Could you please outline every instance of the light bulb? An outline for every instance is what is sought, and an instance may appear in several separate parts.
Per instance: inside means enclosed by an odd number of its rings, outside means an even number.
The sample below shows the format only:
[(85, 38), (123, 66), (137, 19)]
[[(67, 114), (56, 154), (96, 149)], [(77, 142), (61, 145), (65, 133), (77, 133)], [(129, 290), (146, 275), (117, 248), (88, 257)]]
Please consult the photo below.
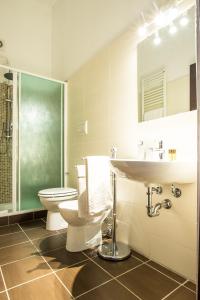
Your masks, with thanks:
[(179, 21), (181, 26), (183, 27), (187, 25), (189, 23), (189, 19), (188, 19), (187, 15), (183, 15), (180, 20), (181, 21)]
[(177, 32), (177, 27), (173, 24), (175, 23), (171, 23), (169, 28), (169, 32), (172, 36), (173, 35)]
[(138, 29), (138, 34), (142, 37), (144, 37), (146, 35), (147, 31), (147, 24), (146, 23)]
[(160, 44), (161, 43), (161, 39), (157, 31), (155, 34), (155, 36), (153, 42), (154, 42), (154, 46), (155, 44), (156, 46)]
[(169, 22), (171, 19), (171, 21), (175, 19), (178, 15), (178, 11), (177, 7), (173, 7), (169, 9), (168, 14)]
[(161, 26), (165, 25), (166, 21), (166, 18), (164, 13), (163, 12), (159, 12), (159, 14), (155, 17), (155, 21), (153, 22), (155, 22), (157, 26)]

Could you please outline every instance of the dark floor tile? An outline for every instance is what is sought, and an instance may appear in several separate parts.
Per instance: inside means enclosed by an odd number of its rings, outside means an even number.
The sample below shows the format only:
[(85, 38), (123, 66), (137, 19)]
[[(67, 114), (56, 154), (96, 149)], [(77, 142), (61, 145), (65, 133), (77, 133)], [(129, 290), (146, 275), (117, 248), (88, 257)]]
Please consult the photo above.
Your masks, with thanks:
[(54, 274), (38, 279), (26, 284), (22, 285), (10, 290), (9, 291), (10, 300), (56, 300), (70, 300), (71, 298), (70, 294), (67, 291), (59, 281)]
[(7, 225), (8, 225), (8, 216), (3, 216), (5, 217), (0, 217), (0, 226)]
[(44, 253), (45, 252), (53, 250), (57, 248), (62, 248), (66, 246), (66, 242), (65, 241), (61, 236), (62, 235), (57, 234), (57, 235), (50, 236), (45, 238), (34, 240), (33, 239), (33, 244), (36, 246), (39, 251)]
[(50, 236), (57, 234), (57, 231), (50, 231), (46, 230), (45, 225), (43, 222), (43, 226), (38, 227), (27, 230), (26, 231), (27, 236), (32, 240), (37, 239), (39, 239)]
[(117, 278), (120, 281), (127, 287), (137, 295), (144, 300), (159, 300), (165, 296), (174, 289), (178, 286), (178, 284), (160, 273), (146, 265), (143, 265)]
[(1, 273), (0, 274), (0, 292), (5, 290), (5, 288), (3, 280)]
[(168, 300), (196, 300), (196, 294), (189, 290), (183, 287), (180, 287), (169, 296), (165, 299)]
[(185, 286), (194, 291), (195, 293), (196, 289), (196, 284), (192, 283), (194, 282), (189, 281), (187, 282), (186, 282)]
[(132, 255), (141, 260), (144, 262), (148, 261), (150, 259), (148, 258), (133, 250), (131, 250)]
[(43, 259), (39, 256), (33, 256), (28, 258), (9, 264), (8, 264), (2, 267), (2, 270), (6, 284), (7, 288), (10, 288), (38, 277), (45, 275), (52, 272), (51, 270)]
[(34, 217), (35, 219), (46, 218), (47, 216), (47, 210), (43, 210), (39, 211), (35, 211), (34, 213)]
[(44, 227), (44, 229), (46, 225), (43, 220), (39, 219), (35, 220), (33, 220), (25, 222), (20, 223), (21, 228), (25, 231), (31, 229), (39, 227)]
[(111, 261), (105, 260), (99, 257), (95, 257), (97, 258), (94, 258), (94, 261), (107, 271), (114, 276), (117, 276), (137, 266), (142, 263), (138, 259), (131, 257), (128, 258), (128, 259), (121, 261)]
[(12, 224), (14, 225), (4, 226), (0, 227), (0, 236), (6, 234), (14, 233), (15, 232), (19, 232), (21, 231), (20, 227), (16, 224)]
[(7, 292), (2, 292), (4, 293), (0, 293), (0, 300), (8, 300), (6, 293)]
[(22, 232), (18, 232), (14, 233), (6, 235), (2, 235), (0, 238), (0, 248), (9, 246), (21, 243), (28, 241), (28, 239), (24, 233)]
[(29, 242), (25, 243), (12, 246), (5, 248), (0, 249), (0, 265), (27, 257), (32, 255), (35, 254), (36, 251), (32, 244)]
[(67, 267), (57, 272), (57, 274), (62, 281), (71, 292), (73, 296), (77, 296), (89, 290), (90, 289), (95, 287), (110, 279), (111, 277), (95, 264), (90, 260), (83, 262), (71, 267)]
[(34, 219), (33, 218), (33, 212), (29, 212), (31, 213), (18, 214), (10, 216), (9, 217), (9, 224), (11, 224), (23, 222), (30, 220)]
[(81, 296), (77, 299), (84, 300), (109, 300), (115, 300), (119, 299), (124, 300), (137, 300), (139, 299), (132, 294), (126, 289), (114, 280), (111, 281), (85, 294)]
[(186, 279), (179, 275), (173, 272), (158, 264), (152, 261), (148, 262), (148, 264), (149, 265), (170, 277), (180, 283), (183, 283)]
[(53, 251), (47, 252), (44, 254), (43, 255), (46, 260), (53, 269), (56, 270), (69, 266), (87, 259), (87, 257), (80, 252), (70, 252), (68, 251), (64, 248), (60, 249), (54, 250)]

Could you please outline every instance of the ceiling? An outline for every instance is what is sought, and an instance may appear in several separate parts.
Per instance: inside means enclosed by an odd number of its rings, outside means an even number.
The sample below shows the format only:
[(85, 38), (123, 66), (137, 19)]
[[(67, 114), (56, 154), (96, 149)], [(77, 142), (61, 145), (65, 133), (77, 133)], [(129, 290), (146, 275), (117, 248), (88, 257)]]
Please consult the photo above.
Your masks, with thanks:
[[(93, 56), (102, 48), (121, 33), (127, 28), (135, 23), (139, 24), (141, 20), (140, 14), (142, 10), (147, 18), (156, 12), (155, 11), (152, 0), (57, 0), (53, 8), (53, 27), (54, 25), (53, 36), (54, 41), (52, 52), (53, 50), (53, 68), (54, 72), (53, 76), (59, 77), (61, 79), (67, 79), (88, 60)], [(169, 0), (156, 0), (158, 7), (168, 4), (173, 1)], [(62, 76), (60, 73), (59, 68), (63, 68)], [(41, 0), (44, 1), (54, 1), (52, 0)], [(55, 65), (57, 65), (57, 71), (55, 66)]]

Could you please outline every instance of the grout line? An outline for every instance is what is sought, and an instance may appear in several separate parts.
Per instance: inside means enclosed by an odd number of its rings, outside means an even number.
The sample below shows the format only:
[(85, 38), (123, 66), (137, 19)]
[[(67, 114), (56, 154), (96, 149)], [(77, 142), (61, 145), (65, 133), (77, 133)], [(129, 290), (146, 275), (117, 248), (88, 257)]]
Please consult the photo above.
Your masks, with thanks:
[[(197, 292), (192, 289), (184, 285), (185, 288), (196, 294), (196, 293)], [(186, 280), (187, 281), (183, 283), (185, 284), (191, 280)]]
[[(23, 258), (12, 261), (9, 262), (4, 264), (0, 265), (1, 267), (17, 262), (23, 260), (27, 258), (31, 258), (33, 256), (38, 256), (38, 252), (39, 252), (37, 249), (37, 254), (33, 254), (29, 256), (27, 256)], [(44, 254), (51, 252), (55, 250), (63, 249), (65, 247), (59, 247), (52, 250), (43, 252), (41, 253)], [(29, 241), (28, 242), (29, 244)]]
[(106, 281), (107, 282), (102, 283), (95, 287), (88, 290), (89, 291), (84, 292), (76, 297), (74, 298), (77, 299), (82, 296), (100, 287), (110, 282), (110, 281), (114, 281), (114, 278), (112, 278)]
[(114, 276), (102, 267), (98, 264), (91, 258), (85, 253), (82, 251), (83, 254), (87, 257), (89, 257), (87, 258), (91, 261), (105, 272), (109, 275), (110, 275), (110, 278), (111, 276), (113, 280), (114, 278)]
[(37, 254), (35, 254), (25, 257), (22, 258), (17, 260), (11, 261), (7, 263), (0, 265), (0, 267), (3, 267), (17, 262), (20, 261), (33, 257), (37, 256)]
[(84, 262), (88, 261), (87, 257), (86, 259), (80, 261), (72, 264), (70, 265), (68, 265), (57, 270), (54, 270), (55, 273), (60, 272), (58, 271), (62, 270), (66, 268), (70, 268), (80, 264)]
[(8, 227), (14, 225), (18, 224), (17, 223), (13, 223), (9, 224), (9, 223), (5, 225), (0, 225), (0, 228), (4, 227)]
[[(99, 265), (91, 258), (86, 254), (83, 252), (89, 259), (90, 260), (103, 270), (105, 272), (113, 278), (111, 279), (114, 279), (115, 280), (125, 288), (132, 294), (140, 300), (143, 300), (133, 292), (130, 290), (118, 280), (116, 276), (114, 276), (102, 267)], [(119, 275), (118, 276), (118, 277), (121, 276), (121, 275), (126, 273), (144, 264), (145, 263), (141, 263), (141, 264), (133, 268), (132, 269), (125, 272)]]
[(4, 284), (5, 290), (8, 300), (10, 300), (9, 294), (7, 288), (7, 287), (3, 273), (1, 267), (0, 268), (0, 273), (2, 277), (3, 282)]
[[(33, 244), (32, 240), (30, 240), (28, 236), (27, 237), (32, 244), (38, 252), (39, 255), (44, 261), (50, 269), (52, 271), (51, 275), (53, 273), (57, 279), (61, 284), (64, 288), (70, 295), (71, 296), (74, 298), (69, 289), (67, 288), (59, 277), (49, 264), (46, 260), (42, 254), (43, 253), (40, 253), (38, 248)], [(24, 233), (25, 234), (26, 234), (23, 230), (22, 228), (21, 228)], [(19, 227), (21, 226), (19, 225), (18, 225)]]
[(50, 237), (59, 235), (57, 232), (53, 234), (41, 236), (42, 237), (31, 239), (32, 238), (28, 237), (28, 234), (26, 234), (25, 230), (24, 232), (28, 238), (30, 240), (28, 241), (33, 241), (42, 239)]
[(144, 262), (140, 264), (122, 273), (114, 277), (116, 278), (116, 279), (125, 274), (140, 267), (145, 264)]
[(160, 300), (162, 300), (167, 299), (169, 295), (170, 296), (172, 294), (181, 287), (185, 285), (184, 284), (188, 281), (187, 280), (185, 281), (177, 287), (174, 289), (169, 293)]
[(135, 258), (143, 262), (147, 262), (148, 261), (149, 263), (150, 259), (148, 259), (145, 261), (132, 254), (131, 253), (131, 257)]
[(50, 273), (43, 275), (40, 276), (29, 280), (24, 282), (11, 287), (7, 289), (9, 291), (13, 289), (17, 288), (26, 284), (36, 281), (37, 279), (41, 279), (48, 276), (53, 275), (53, 274), (51, 271)]
[(0, 250), (5, 249), (10, 247), (19, 245), (27, 243), (29, 243), (29, 240), (26, 240), (26, 241), (14, 244), (6, 246), (0, 248)]
[[(180, 285), (181, 284), (183, 284), (179, 282), (173, 278), (168, 275), (167, 275), (161, 271), (152, 266), (148, 264), (149, 260), (146, 264), (147, 266), (155, 270), (163, 275), (169, 279), (170, 279)], [(185, 282), (186, 281), (187, 281), (185, 278), (184, 284)]]
[(13, 232), (4, 234), (0, 234), (0, 238), (4, 236), (6, 236), (18, 233), (22, 233), (22, 231), (15, 231), (17, 232)]
[(139, 296), (132, 291), (121, 282), (116, 278), (114, 279), (122, 286), (126, 289), (132, 294), (140, 300), (142, 300)]

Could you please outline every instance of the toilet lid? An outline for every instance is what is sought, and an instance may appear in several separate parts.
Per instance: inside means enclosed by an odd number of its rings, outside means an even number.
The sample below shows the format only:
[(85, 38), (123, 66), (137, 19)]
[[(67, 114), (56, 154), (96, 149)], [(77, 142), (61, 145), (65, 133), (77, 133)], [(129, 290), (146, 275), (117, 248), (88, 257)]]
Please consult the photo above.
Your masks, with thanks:
[(77, 190), (73, 188), (68, 188), (69, 187), (65, 188), (52, 188), (39, 191), (38, 194), (40, 196), (52, 197), (56, 197), (57, 195), (57, 197), (66, 196), (77, 195)]

